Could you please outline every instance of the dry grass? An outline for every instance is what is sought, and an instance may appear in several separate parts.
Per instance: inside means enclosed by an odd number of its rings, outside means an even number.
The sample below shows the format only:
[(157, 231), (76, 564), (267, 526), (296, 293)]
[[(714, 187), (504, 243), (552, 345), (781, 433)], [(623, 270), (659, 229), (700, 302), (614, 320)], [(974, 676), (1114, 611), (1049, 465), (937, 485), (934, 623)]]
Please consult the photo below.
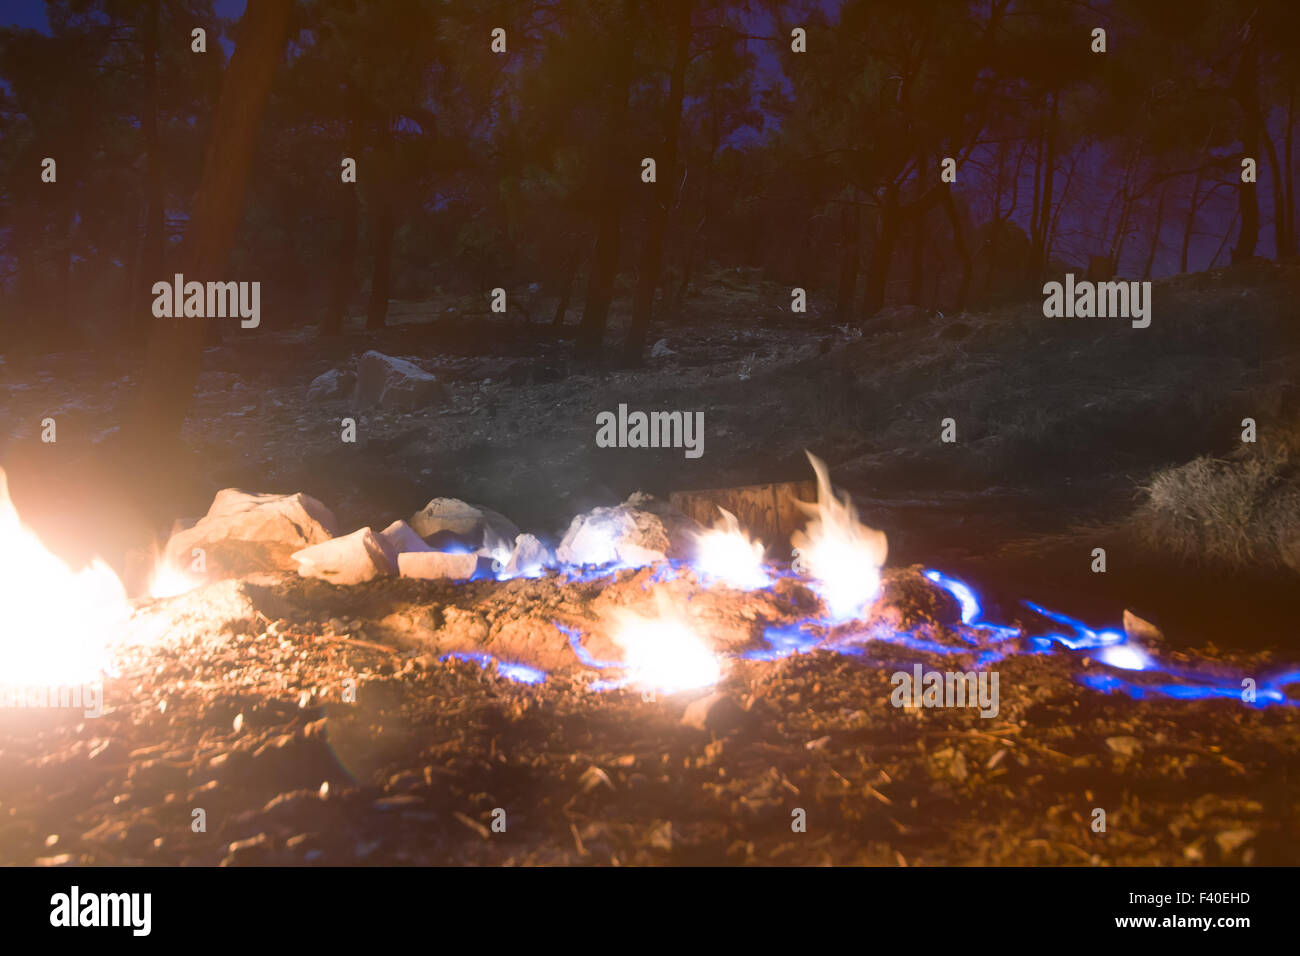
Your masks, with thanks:
[(1136, 529), (1143, 543), (1157, 550), (1200, 563), (1238, 568), (1250, 565), (1289, 567), (1300, 573), (1300, 431), (1270, 445), (1244, 445), (1241, 451), (1226, 459), (1199, 457), (1186, 464), (1157, 472), (1144, 489), (1146, 499), (1134, 517)]

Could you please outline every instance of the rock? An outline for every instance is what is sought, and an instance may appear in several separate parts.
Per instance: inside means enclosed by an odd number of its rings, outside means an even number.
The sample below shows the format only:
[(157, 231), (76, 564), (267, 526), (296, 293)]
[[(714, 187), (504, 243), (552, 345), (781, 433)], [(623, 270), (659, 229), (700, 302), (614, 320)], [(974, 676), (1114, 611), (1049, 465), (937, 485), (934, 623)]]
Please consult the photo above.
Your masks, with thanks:
[(1110, 750), (1123, 756), (1135, 756), (1143, 752), (1143, 745), (1138, 738), (1130, 736), (1118, 736), (1105, 739), (1105, 743)]
[(621, 505), (596, 508), (573, 519), (557, 551), (559, 562), (573, 565), (600, 565), (615, 564), (638, 567), (670, 559), (686, 558), (693, 552), (695, 536), (704, 530), (694, 521), (675, 509), (637, 492)]
[(403, 553), (398, 556), (399, 573), (402, 577), (429, 580), (443, 579), (458, 580), (468, 580), (478, 569), (479, 555), (472, 553), (455, 553), (428, 551)]
[(297, 552), (293, 556), (299, 564), (298, 573), (303, 577), (314, 577), (339, 585), (355, 585), (394, 573), (395, 569), (383, 540), (367, 526), (348, 535), (332, 539)]
[(419, 536), (426, 539), (444, 533), (455, 535), (469, 542), (476, 548), (481, 547), (493, 550), (503, 545), (508, 548), (520, 533), (518, 528), (506, 517), (490, 509), (452, 498), (434, 498), (419, 512), (412, 516), (410, 525)]
[(284, 495), (255, 494), (229, 488), (218, 492), (207, 514), (192, 526), (174, 533), (164, 549), (163, 560), (172, 567), (190, 573), (196, 559), (194, 549), (201, 549), (207, 577), (240, 576), (260, 571), (291, 571), (295, 569), (294, 553), (306, 547), (329, 540), (335, 533), (335, 517), (321, 502), (304, 494)]
[(355, 386), (357, 379), (356, 375), (353, 371), (333, 369), (321, 374), (312, 380), (308, 388), (307, 397), (309, 401), (314, 402), (345, 398), (351, 393)]
[(267, 834), (263, 832), (246, 839), (231, 842), (228, 846), (227, 855), (220, 865), (224, 866), (231, 866), (255, 864), (266, 861), (270, 855), (271, 843)]
[(725, 733), (740, 726), (745, 719), (745, 712), (733, 698), (725, 693), (719, 692), (698, 699), (688, 705), (681, 719), (682, 725), (719, 734)]
[(396, 555), (411, 552), (424, 552), (432, 550), (420, 535), (405, 521), (397, 520), (392, 523), (381, 532), (380, 536), (385, 543), (386, 548), (396, 561)]
[(555, 564), (555, 554), (537, 538), (530, 534), (519, 534), (515, 540), (514, 548), (504, 566), (499, 573), (504, 577), (536, 577), (541, 575), (546, 567)]
[(584, 793), (589, 792), (602, 786), (611, 790), (615, 788), (607, 773), (600, 767), (593, 765), (587, 768), (579, 779), (579, 785)]
[(1123, 626), (1125, 633), (1130, 640), (1144, 645), (1161, 644), (1164, 639), (1162, 632), (1154, 625), (1132, 613), (1126, 609), (1123, 613)]
[(1221, 851), (1225, 856), (1233, 853), (1255, 838), (1257, 833), (1253, 830), (1246, 828), (1238, 828), (1221, 831), (1215, 836), (1215, 840)]
[(949, 769), (951, 776), (959, 782), (965, 781), (969, 774), (968, 763), (963, 753), (959, 750), (955, 750)]
[(425, 406), (442, 397), (446, 391), (435, 376), (409, 361), (371, 350), (363, 354), (359, 361), (353, 405), (362, 409), (378, 406), (386, 408), (413, 409)]
[(651, 349), (650, 354), (651, 358), (668, 358), (678, 354), (670, 348), (666, 339), (660, 339), (655, 343)]

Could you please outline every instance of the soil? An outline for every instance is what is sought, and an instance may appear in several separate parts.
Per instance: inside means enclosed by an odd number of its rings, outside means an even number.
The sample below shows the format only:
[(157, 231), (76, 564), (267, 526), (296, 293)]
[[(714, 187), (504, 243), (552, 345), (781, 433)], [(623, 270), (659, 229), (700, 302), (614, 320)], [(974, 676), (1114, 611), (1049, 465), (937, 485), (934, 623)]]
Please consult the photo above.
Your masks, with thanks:
[[(668, 582), (643, 569), (587, 580), (540, 579), (456, 584), (391, 580), (347, 589), (285, 576), (218, 584), (179, 598), (140, 604), (138, 621), (167, 620), (163, 642), (123, 652), (119, 673), (106, 683), (103, 716), (88, 719), (66, 711), (7, 711), (0, 715), (0, 861), (11, 864), (315, 865), (490, 864), (1093, 864), (1294, 863), (1300, 846), (1300, 709), (1097, 693), (1080, 685), (1078, 675), (1109, 670), (1079, 654), (1010, 654), (998, 662), (1001, 705), (990, 718), (974, 708), (894, 707), (893, 672), (969, 669), (974, 651), (947, 656), (872, 641), (839, 651), (819, 649), (778, 660), (731, 659), (717, 688), (662, 696), (628, 688), (600, 691), (552, 621), (566, 621), (586, 633), (589, 653), (602, 655), (600, 609), (648, 600), (647, 588), (666, 586), (705, 602), (691, 611), (721, 649), (753, 645), (761, 623), (795, 621), (809, 599), (797, 581), (751, 595), (700, 588), (688, 572)], [(874, 618), (958, 646), (955, 602), (909, 569), (890, 573)], [(470, 645), (548, 665), (544, 683), (518, 683), (489, 665), (443, 656)], [(1205, 651), (1197, 658), (1171, 651), (1174, 662), (1260, 673), (1272, 658)], [(688, 706), (707, 694), (723, 695), (706, 722), (682, 722)]]

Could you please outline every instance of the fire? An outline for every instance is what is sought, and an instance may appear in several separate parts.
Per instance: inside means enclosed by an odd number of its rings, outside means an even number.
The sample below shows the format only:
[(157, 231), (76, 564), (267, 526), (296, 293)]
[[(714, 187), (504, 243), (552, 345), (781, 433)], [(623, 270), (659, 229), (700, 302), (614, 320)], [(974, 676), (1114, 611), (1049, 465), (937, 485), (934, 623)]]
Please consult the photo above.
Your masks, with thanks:
[(5, 473), (0, 468), (0, 610), (5, 623), (0, 638), (0, 682), (13, 685), (68, 685), (98, 680), (111, 665), (108, 648), (124, 639), (132, 609), (121, 581), (100, 559), (75, 572), (48, 550), (31, 530), (23, 526), (10, 498)]
[(846, 494), (841, 502), (835, 498), (825, 462), (807, 453), (818, 480), (818, 501), (814, 504), (799, 502), (811, 519), (805, 529), (792, 535), (796, 571), (809, 574), (834, 619), (841, 621), (863, 617), (880, 592), (881, 584), (880, 570), (887, 553), (887, 541), (883, 532), (869, 528), (859, 522), (857, 512)]
[(761, 541), (751, 540), (741, 529), (735, 515), (719, 506), (720, 519), (716, 521), (713, 528), (697, 536), (695, 568), (705, 576), (716, 579), (732, 587), (744, 590), (753, 590), (768, 586), (771, 582), (763, 564), (764, 547)]
[(173, 597), (189, 592), (198, 586), (201, 582), (182, 572), (168, 564), (161, 563), (150, 580), (149, 593), (151, 597), (157, 599)]
[(629, 683), (670, 694), (685, 690), (707, 687), (716, 683), (721, 678), (721, 664), (716, 654), (682, 619), (671, 612), (662, 610), (658, 617), (651, 618), (629, 611), (618, 612), (618, 626), (613, 640), (623, 649), (623, 666)]

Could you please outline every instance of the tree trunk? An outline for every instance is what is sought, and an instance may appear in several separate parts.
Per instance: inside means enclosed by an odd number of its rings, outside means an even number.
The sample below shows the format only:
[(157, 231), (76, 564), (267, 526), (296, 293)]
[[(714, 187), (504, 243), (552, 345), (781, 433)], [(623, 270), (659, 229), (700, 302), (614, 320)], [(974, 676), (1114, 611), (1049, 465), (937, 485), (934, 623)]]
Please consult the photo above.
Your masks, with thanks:
[(674, 299), (674, 312), (679, 313), (684, 307), (693, 275), (696, 253), (699, 241), (711, 212), (710, 198), (713, 181), (713, 171), (721, 137), (718, 115), (716, 109), (711, 114), (711, 127), (712, 131), (711, 146), (703, 174), (703, 211), (700, 219), (687, 241), (687, 246), (683, 261), (681, 277)]
[(1150, 278), (1158, 249), (1168, 186), (1166, 182), (1159, 195), (1150, 244), (1141, 279), (1146, 280)]
[(609, 103), (610, 115), (605, 139), (603, 199), (592, 263), (588, 278), (585, 304), (578, 332), (577, 349), (581, 355), (594, 355), (602, 344), (614, 291), (619, 253), (622, 204), (626, 192), (625, 177), (637, 175), (635, 169), (626, 166), (626, 152), (623, 146), (623, 134), (628, 111), (633, 69), (632, 21), (635, 8), (634, 0), (624, 0), (623, 9), (624, 29), (619, 33), (622, 38), (621, 49), (617, 52)]
[[(248, 6), (241, 21), (237, 46), (224, 76), (182, 258), (185, 275), (201, 281), (221, 280), (242, 217), (260, 122), (277, 65), (285, 47), (293, 0), (259, 0)], [(129, 435), (156, 454), (165, 454), (177, 443), (192, 398), (207, 330), (203, 320), (176, 318), (154, 320), (142, 382), (126, 429)]]
[(355, 286), (355, 275), (359, 235), (359, 203), (356, 193), (356, 183), (339, 183), (343, 192), (340, 202), (340, 217), (341, 231), (339, 254), (332, 280), (329, 304), (321, 320), (320, 330), (323, 335), (337, 335), (341, 333), (349, 311)]
[(1051, 107), (1048, 119), (1045, 148), (1045, 159), (1041, 200), (1041, 211), (1039, 215), (1039, 245), (1035, 252), (1035, 282), (1042, 279), (1048, 265), (1048, 257), (1051, 244), (1053, 194), (1054, 190), (1054, 168), (1056, 157), (1056, 130), (1058, 110), (1058, 96), (1054, 91), (1051, 95)]
[(1281, 171), (1277, 153), (1262, 116), (1259, 121), (1260, 135), (1270, 167), (1271, 182), (1273, 186), (1272, 193), (1274, 208), (1275, 254), (1278, 258), (1283, 257), (1290, 243), (1288, 236), (1286, 209), (1286, 192), (1285, 181)]
[(897, 187), (892, 185), (888, 189), (880, 214), (880, 227), (872, 248), (866, 281), (862, 309), (863, 318), (869, 318), (882, 308), (901, 216), (898, 204)]
[(1046, 134), (1044, 130), (1035, 140), (1035, 161), (1030, 220), (1030, 254), (1026, 263), (1026, 282), (1032, 286), (1039, 279), (1037, 254), (1041, 246), (1041, 228), (1040, 223), (1042, 180), (1042, 164)]
[[(912, 237), (911, 258), (908, 291), (908, 303), (915, 306), (922, 305), (924, 278), (924, 253), (926, 208), (922, 203), (917, 209), (912, 219)], [(918, 158), (916, 193), (919, 201), (924, 192), (927, 165), (924, 155)]]
[(1199, 206), (1199, 196), (1202, 177), (1202, 171), (1198, 168), (1194, 181), (1184, 226), (1180, 254), (1180, 275), (1188, 272), (1190, 244)]
[(853, 302), (856, 289), (860, 257), (860, 208), (856, 203), (856, 189), (851, 200), (842, 203), (840, 213), (841, 241), (840, 268), (836, 302), (836, 320), (845, 323), (852, 321)]
[(641, 363), (653, 313), (653, 305), (662, 270), (664, 241), (673, 200), (672, 194), (676, 181), (676, 161), (684, 93), (685, 77), (691, 39), (692, 0), (674, 0), (675, 47), (667, 101), (665, 105), (662, 159), (658, 166), (648, 233), (642, 252), (637, 288), (633, 303), (632, 319), (624, 343), (624, 362), (633, 366)]
[(961, 264), (961, 275), (958, 292), (952, 309), (957, 312), (963, 311), (967, 303), (972, 276), (973, 262), (964, 234), (956, 204), (950, 187), (943, 190), (942, 203), (948, 217), (953, 236), (954, 245)]
[(1291, 73), (1285, 122), (1283, 185), (1285, 191), (1284, 212), (1287, 225), (1287, 247), (1280, 252), (1281, 256), (1292, 257), (1296, 255), (1298, 246), (1296, 233), (1294, 183), (1295, 168), (1293, 146), (1294, 142), (1296, 79), (1294, 66)]
[(564, 277), (559, 300), (556, 307), (552, 321), (552, 326), (558, 328), (563, 326), (565, 321), (577, 275), (582, 259), (582, 253), (585, 241), (582, 236), (574, 240), (573, 248), (565, 264)]
[[(1252, 33), (1234, 80), (1235, 94), (1243, 113), (1242, 143), (1244, 156), (1254, 159), (1258, 167), (1261, 116), (1258, 107), (1257, 73), (1258, 69), (1258, 39), (1251, 26)], [(1232, 262), (1238, 262), (1254, 256), (1258, 242), (1259, 226), (1259, 210), (1256, 183), (1242, 183), (1238, 187), (1241, 224), (1237, 244), (1232, 251)]]
[(376, 132), (375, 171), (377, 181), (372, 192), (373, 204), (371, 215), (372, 261), (371, 285), (366, 324), (366, 330), (384, 329), (391, 287), (391, 263), (395, 229), (394, 186), (395, 164), (393, 160), (393, 139), (390, 116), (386, 114), (381, 119), (382, 127)]
[(145, 16), (143, 35), (144, 101), (141, 111), (141, 132), (146, 161), (146, 209), (143, 241), (137, 264), (137, 274), (131, 303), (132, 315), (129, 332), (132, 338), (142, 341), (148, 336), (152, 284), (166, 278), (163, 274), (163, 264), (165, 241), (165, 198), (157, 122), (157, 64), (160, 6), (160, 0), (149, 0)]

